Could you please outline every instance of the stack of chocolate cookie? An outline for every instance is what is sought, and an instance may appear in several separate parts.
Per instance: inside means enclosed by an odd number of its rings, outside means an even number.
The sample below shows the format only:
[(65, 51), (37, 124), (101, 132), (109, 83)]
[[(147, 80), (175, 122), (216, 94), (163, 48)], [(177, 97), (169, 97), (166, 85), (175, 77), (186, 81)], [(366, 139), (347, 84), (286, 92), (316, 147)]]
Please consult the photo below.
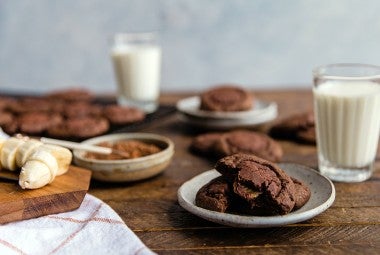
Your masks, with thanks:
[(209, 156), (219, 158), (237, 153), (244, 153), (256, 155), (270, 161), (279, 162), (283, 156), (283, 152), (280, 144), (275, 141), (265, 134), (253, 131), (245, 130), (234, 130), (236, 131), (222, 132), (214, 132), (202, 134), (195, 137), (194, 138), (190, 146), (191, 151), (204, 156)]
[(103, 134), (107, 132), (111, 126), (120, 125), (124, 125), (140, 121), (145, 118), (144, 112), (138, 109), (129, 107), (124, 107), (116, 105), (101, 105), (93, 103), (94, 96), (89, 91), (82, 89), (68, 89), (47, 94), (40, 97), (14, 98), (10, 97), (0, 97), (0, 127), (7, 133), (11, 135), (17, 133), (21, 133), (25, 135), (40, 136), (44, 135), (52, 137), (67, 139), (83, 139)]
[(283, 170), (273, 163), (258, 157), (252, 155), (242, 154), (235, 154), (223, 158), (218, 161), (214, 168), (223, 175), (212, 180), (201, 188), (197, 193), (196, 198), (196, 205), (203, 208), (214, 211), (254, 215), (283, 215), (300, 208), (309, 200), (311, 194), (309, 188), (299, 180), (289, 177)]

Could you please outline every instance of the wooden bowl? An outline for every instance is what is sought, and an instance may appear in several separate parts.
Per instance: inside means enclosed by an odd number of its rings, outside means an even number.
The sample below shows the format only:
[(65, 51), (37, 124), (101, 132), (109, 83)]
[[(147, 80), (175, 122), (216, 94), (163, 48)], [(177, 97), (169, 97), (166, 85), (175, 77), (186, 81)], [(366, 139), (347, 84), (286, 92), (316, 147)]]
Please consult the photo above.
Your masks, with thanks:
[(174, 154), (174, 143), (168, 138), (160, 135), (148, 133), (121, 133), (119, 134), (113, 134), (96, 137), (83, 141), (84, 144), (96, 145), (103, 142), (107, 142), (112, 143), (123, 140), (135, 140), (158, 146), (162, 151), (146, 156), (131, 159), (109, 160), (90, 159), (86, 157), (85, 158), (86, 152), (82, 150), (73, 150), (74, 160), (75, 165), (92, 170), (92, 178), (102, 181), (113, 182), (125, 182), (136, 181), (152, 177), (164, 171), (171, 161), (172, 157)]

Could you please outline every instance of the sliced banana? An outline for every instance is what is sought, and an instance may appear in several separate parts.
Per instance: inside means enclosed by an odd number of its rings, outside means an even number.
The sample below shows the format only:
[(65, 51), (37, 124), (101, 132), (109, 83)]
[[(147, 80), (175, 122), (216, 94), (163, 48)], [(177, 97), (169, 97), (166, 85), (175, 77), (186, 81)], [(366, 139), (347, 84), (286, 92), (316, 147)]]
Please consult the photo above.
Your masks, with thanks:
[(16, 154), (16, 163), (17, 167), (22, 167), (28, 159), (43, 143), (39, 141), (34, 139), (29, 139), (31, 140), (27, 140), (26, 142), (19, 146), (18, 150)]
[(61, 175), (67, 172), (72, 160), (72, 154), (70, 150), (61, 146), (44, 144), (40, 141), (23, 137), (22, 138), (12, 137), (5, 140), (0, 140), (0, 169), (7, 169), (13, 171), (20, 167), (22, 168), (19, 177), (19, 185), (24, 189), (34, 189), (42, 187), (52, 182), (57, 175)]
[(11, 137), (4, 142), (1, 150), (0, 157), (1, 164), (3, 168), (13, 171), (17, 169), (16, 160), (16, 155), (19, 147), (25, 142), (24, 140), (13, 137)]
[(49, 151), (45, 149), (40, 146), (32, 155), (30, 155), (24, 165), (22, 166), (19, 178), (19, 185), (24, 189), (35, 189), (40, 188), (50, 183), (54, 180), (58, 170), (58, 164), (56, 159)]
[[(43, 148), (40, 147), (29, 157), (22, 169), (26, 169), (26, 163), (30, 161), (38, 161), (43, 163), (49, 168), (50, 174), (50, 179), (48, 183), (51, 183), (54, 179), (58, 171), (58, 164), (56, 158), (48, 151)], [(31, 171), (31, 175), (36, 173)], [(38, 169), (35, 170), (38, 171)]]
[(27, 161), (23, 167), (22, 166), (19, 178), (19, 185), (24, 189), (35, 189), (40, 188), (46, 185), (50, 182), (51, 178), (51, 173), (49, 167), (44, 163), (40, 161), (36, 160), (30, 160), (32, 161)]
[(51, 153), (55, 158), (58, 164), (58, 167), (57, 176), (61, 175), (67, 172), (71, 163), (72, 159), (72, 154), (70, 150), (64, 147), (58, 146), (57, 145), (44, 144), (41, 148), (45, 149)]

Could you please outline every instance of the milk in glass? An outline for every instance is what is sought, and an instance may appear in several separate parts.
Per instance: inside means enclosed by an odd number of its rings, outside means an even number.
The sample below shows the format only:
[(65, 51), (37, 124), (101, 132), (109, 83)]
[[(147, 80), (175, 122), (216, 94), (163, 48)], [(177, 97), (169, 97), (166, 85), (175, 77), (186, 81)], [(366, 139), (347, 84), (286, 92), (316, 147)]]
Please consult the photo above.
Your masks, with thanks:
[(120, 104), (130, 105), (139, 107), (148, 112), (154, 111), (157, 107), (157, 102), (159, 95), (161, 63), (161, 47), (150, 41), (151, 37), (146, 34), (142, 34), (140, 39), (139, 34), (124, 34), (122, 35), (118, 35), (119, 37), (111, 51), (111, 56), (113, 63), (115, 75), (118, 85), (118, 100)]
[(380, 84), (371, 81), (355, 80), (346, 80), (328, 80), (313, 88), (314, 100), (314, 109), (316, 116), (316, 121), (317, 141), (319, 157), (319, 167), (322, 173), (326, 172), (333, 179), (340, 181), (345, 181), (345, 178), (351, 179), (350, 175), (355, 173), (363, 175), (357, 181), (367, 179), (370, 174), (368, 171), (372, 166), (376, 154), (379, 137), (380, 125)]

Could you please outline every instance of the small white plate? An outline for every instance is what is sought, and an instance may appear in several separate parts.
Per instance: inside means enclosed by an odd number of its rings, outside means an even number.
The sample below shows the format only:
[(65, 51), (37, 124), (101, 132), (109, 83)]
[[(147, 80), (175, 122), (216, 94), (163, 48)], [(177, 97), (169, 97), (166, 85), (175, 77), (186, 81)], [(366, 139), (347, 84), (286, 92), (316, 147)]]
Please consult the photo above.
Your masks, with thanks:
[(178, 200), (180, 205), (185, 209), (191, 213), (207, 220), (224, 225), (235, 227), (254, 228), (274, 227), (301, 222), (310, 219), (323, 212), (331, 206), (335, 199), (335, 188), (331, 181), (314, 170), (305, 166), (287, 163), (277, 164), (289, 175), (300, 180), (310, 188), (311, 192), (311, 196), (308, 202), (301, 208), (286, 215), (270, 216), (261, 216), (239, 215), (212, 211), (196, 206), (195, 201), (196, 194), (200, 188), (211, 180), (220, 175), (216, 170), (209, 170), (193, 178), (182, 185), (178, 191)]
[(224, 119), (222, 120), (229, 119), (233, 120), (236, 119), (242, 119), (253, 118), (259, 116), (268, 112), (272, 110), (272, 111), (277, 109), (277, 105), (273, 102), (269, 102), (255, 99), (253, 102), (253, 107), (251, 110), (243, 111), (226, 112), (216, 111), (212, 111), (200, 110), (200, 97), (196, 96), (179, 100), (176, 105), (178, 111), (187, 114), (193, 117), (203, 118), (220, 119)]
[(274, 102), (270, 102), (259, 100), (255, 100), (253, 109), (248, 111), (228, 112), (217, 112), (200, 110), (200, 98), (197, 96), (179, 100), (176, 105), (177, 109), (180, 113), (180, 119), (183, 121), (195, 126), (212, 129), (218, 129), (223, 130), (237, 128), (247, 128), (257, 126), (273, 120), (277, 117), (277, 104)]

